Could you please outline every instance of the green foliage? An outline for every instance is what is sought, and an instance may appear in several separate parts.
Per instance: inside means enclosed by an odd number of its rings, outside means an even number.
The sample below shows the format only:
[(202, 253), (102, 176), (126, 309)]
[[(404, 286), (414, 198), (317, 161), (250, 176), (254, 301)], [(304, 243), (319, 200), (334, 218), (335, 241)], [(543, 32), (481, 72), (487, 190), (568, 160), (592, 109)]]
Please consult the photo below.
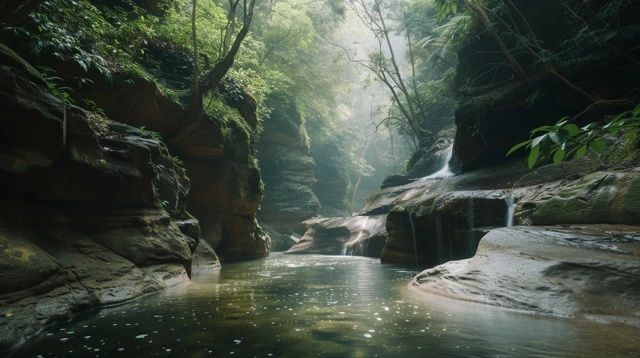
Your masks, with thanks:
[[(199, 1), (197, 9), (196, 26), (198, 37), (198, 44), (200, 59), (204, 64), (212, 64), (218, 59), (221, 40), (221, 32), (226, 24), (226, 13), (224, 9), (217, 5), (215, 1)], [(168, 42), (178, 44), (187, 48), (191, 48), (191, 20), (192, 4), (191, 0), (181, 0), (176, 2), (168, 11), (164, 19), (159, 24), (156, 29), (157, 39)]]
[(591, 123), (581, 127), (564, 118), (553, 125), (542, 126), (531, 131), (531, 138), (512, 147), (507, 154), (508, 156), (515, 152), (524, 148), (528, 149), (529, 153), (527, 161), (531, 169), (546, 158), (551, 158), (556, 165), (571, 158), (581, 158), (591, 151), (601, 156), (607, 149), (605, 138), (609, 136), (618, 137), (623, 136), (637, 137), (640, 130), (640, 103), (632, 110), (618, 114), (605, 124), (601, 125)]
[[(458, 1), (436, 0), (412, 0), (407, 2), (406, 8), (400, 5), (397, 15), (401, 22), (405, 38), (412, 41), (411, 52), (407, 51), (404, 57), (410, 60), (413, 56), (413, 77), (410, 84), (415, 95), (415, 99), (420, 125), (432, 133), (436, 133), (451, 124), (455, 105), (453, 86), (456, 72), (457, 60), (457, 49), (466, 39), (471, 21), (468, 13), (459, 11)], [(403, 119), (397, 108), (391, 108), (388, 125), (395, 130), (405, 138), (409, 139), (414, 135)]]
[(44, 0), (39, 9), (30, 15), (32, 23), (29, 27), (7, 29), (20, 38), (27, 39), (34, 44), (32, 50), (36, 55), (74, 63), (86, 73), (94, 69), (106, 77), (110, 76), (111, 72), (126, 66), (144, 54), (144, 47), (152, 35), (154, 27), (158, 22), (157, 18), (149, 16), (134, 5), (130, 11), (114, 7), (105, 7), (100, 9), (87, 0)]
[(434, 0), (434, 6), (437, 12), (437, 19), (442, 22), (452, 16), (457, 15), (459, 7), (458, 4), (458, 0)]

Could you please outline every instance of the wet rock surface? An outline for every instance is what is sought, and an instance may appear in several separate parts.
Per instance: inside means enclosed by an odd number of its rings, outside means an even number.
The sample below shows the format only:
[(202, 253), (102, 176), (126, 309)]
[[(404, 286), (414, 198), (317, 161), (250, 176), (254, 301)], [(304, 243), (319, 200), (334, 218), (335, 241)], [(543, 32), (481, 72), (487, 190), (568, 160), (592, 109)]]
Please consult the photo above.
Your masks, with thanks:
[(589, 226), (554, 227), (517, 227), (492, 230), (481, 241), (476, 255), (472, 259), (450, 262), (425, 271), (414, 278), (410, 286), (420, 291), (483, 304), (556, 316), (581, 317), (603, 321), (616, 321), (640, 326), (640, 228), (628, 226), (595, 225)]
[(189, 185), (184, 173), (170, 158), (166, 147), (160, 141), (144, 136), (137, 129), (97, 118), (77, 107), (66, 104), (42, 90), (39, 82), (16, 69), (2, 66), (0, 70), (0, 105), (5, 112), (0, 120), (3, 130), (0, 135), (0, 273), (2, 280), (0, 290), (0, 349), (5, 349), (40, 331), (49, 324), (71, 318), (75, 313), (94, 306), (122, 302), (156, 290), (188, 280), (192, 257), (198, 238), (183, 234), (170, 214), (178, 215), (184, 211), (186, 193)]
[(610, 223), (631, 225), (640, 223), (640, 170), (636, 168), (631, 170), (596, 172), (574, 180), (564, 180), (546, 185), (539, 190), (527, 192), (520, 200), (517, 209), (519, 221), (534, 225), (550, 225), (567, 223), (584, 224)]
[(278, 103), (277, 98), (272, 98), (274, 109), (269, 120), (265, 121), (263, 132), (258, 144), (258, 157), (261, 163), (266, 192), (258, 219), (281, 233), (286, 234), (297, 232), (301, 234), (304, 230), (303, 221), (318, 214), (321, 206), (320, 202), (313, 190), (313, 186), (316, 181), (314, 175), (315, 165), (310, 153), (310, 147), (300, 112), (295, 103), (291, 103), (291, 99), (281, 98), (282, 102)]
[(387, 215), (378, 215), (376, 216), (357, 216), (345, 218), (314, 218), (303, 222), (307, 227), (305, 234), (300, 241), (288, 250), (287, 254), (318, 254), (341, 255), (352, 255), (372, 257), (379, 257), (387, 237), (384, 223)]

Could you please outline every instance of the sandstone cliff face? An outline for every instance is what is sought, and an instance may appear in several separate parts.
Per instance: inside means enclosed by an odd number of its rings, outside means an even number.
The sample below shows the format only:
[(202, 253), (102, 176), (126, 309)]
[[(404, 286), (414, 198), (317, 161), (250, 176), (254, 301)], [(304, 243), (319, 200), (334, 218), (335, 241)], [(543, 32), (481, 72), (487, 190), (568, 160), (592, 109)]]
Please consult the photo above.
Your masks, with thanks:
[[(270, 250), (269, 240), (254, 219), (263, 195), (260, 170), (255, 160), (255, 138), (257, 130), (256, 101), (231, 79), (222, 82), (213, 95), (228, 110), (206, 114), (199, 119), (194, 119), (177, 96), (158, 83), (169, 84), (174, 88), (189, 88), (192, 65), (189, 52), (179, 46), (160, 42), (147, 44), (145, 55), (138, 64), (144, 71), (124, 70), (115, 64), (108, 75), (93, 66), (82, 68), (74, 59), (61, 56), (53, 56), (33, 51), (34, 44), (29, 41), (11, 44), (13, 49), (30, 63), (50, 68), (67, 84), (76, 84), (81, 77), (86, 83), (73, 89), (71, 95), (77, 104), (85, 105), (87, 101), (104, 113), (107, 119), (158, 133), (159, 139), (166, 144), (164, 151), (170, 153), (176, 165), (185, 169), (190, 184), (180, 190), (186, 198), (180, 203), (184, 221), (192, 216), (199, 222), (202, 237), (219, 253), (222, 261), (266, 257)], [(151, 2), (142, 0), (137, 2), (144, 10), (157, 15), (163, 12)], [(163, 199), (163, 208), (175, 212), (176, 198)], [(158, 190), (171, 191), (174, 183), (156, 182)], [(129, 4), (117, 1), (102, 5), (128, 8)], [(20, 6), (11, 2), (7, 6)]]
[(314, 163), (309, 151), (309, 145), (303, 121), (296, 105), (284, 96), (274, 95), (269, 102), (272, 112), (269, 119), (265, 119), (263, 131), (258, 144), (258, 156), (262, 169), (266, 192), (259, 216), (260, 220), (281, 233), (303, 232), (303, 221), (318, 214), (320, 208), (320, 203), (312, 188), (315, 182), (314, 173)]
[(0, 349), (6, 348), (39, 331), (48, 323), (70, 318), (73, 313), (96, 305), (120, 302), (188, 279), (195, 251), (202, 251), (206, 260), (215, 261), (215, 255), (206, 254), (206, 243), (200, 241), (197, 223), (186, 219), (184, 208), (189, 182), (182, 169), (169, 155), (165, 145), (137, 129), (102, 118), (97, 118), (77, 107), (65, 104), (42, 89), (39, 81), (16, 68), (3, 65), (0, 69), (0, 105), (3, 109), (0, 151), (0, 261), (0, 314), (4, 317), (0, 324)]
[[(70, 319), (74, 313), (94, 306), (117, 303), (188, 280), (191, 271), (219, 269), (220, 261), (212, 246), (227, 260), (264, 257), (270, 253), (270, 240), (254, 220), (263, 194), (260, 172), (254, 159), (254, 138), (257, 122), (255, 101), (229, 80), (219, 87), (217, 97), (235, 113), (219, 113), (194, 121), (180, 104), (165, 93), (151, 79), (134, 74), (116, 72), (110, 80), (97, 71), (84, 72), (72, 63), (59, 58), (50, 62), (60, 77), (72, 84), (75, 76), (86, 76), (91, 84), (73, 91), (74, 102), (84, 104), (91, 99), (93, 112), (65, 103), (51, 94), (51, 87), (25, 60), (8, 48), (0, 46), (0, 106), (3, 110), (0, 135), (0, 309), (0, 351), (19, 343), (54, 322)], [(165, 71), (178, 62), (188, 62), (188, 57), (179, 52), (166, 57), (172, 64), (163, 64)], [(30, 56), (27, 43), (15, 47), (33, 63), (48, 63), (46, 59)], [(8, 2), (9, 7), (20, 4)]]
[(104, 110), (109, 118), (138, 127), (144, 127), (159, 133), (173, 154), (182, 162), (191, 181), (191, 187), (186, 200), (187, 210), (199, 220), (203, 236), (218, 252), (222, 260), (231, 260), (265, 257), (269, 252), (269, 240), (257, 224), (255, 217), (262, 199), (261, 172), (254, 160), (253, 138), (256, 129), (255, 102), (247, 94), (228, 102), (245, 115), (239, 121), (221, 117), (216, 118), (207, 116), (195, 121), (189, 117), (188, 111), (162, 94), (154, 83), (142, 78), (134, 78), (132, 85), (131, 81), (113, 84), (104, 84), (85, 91), (81, 95), (92, 100)]

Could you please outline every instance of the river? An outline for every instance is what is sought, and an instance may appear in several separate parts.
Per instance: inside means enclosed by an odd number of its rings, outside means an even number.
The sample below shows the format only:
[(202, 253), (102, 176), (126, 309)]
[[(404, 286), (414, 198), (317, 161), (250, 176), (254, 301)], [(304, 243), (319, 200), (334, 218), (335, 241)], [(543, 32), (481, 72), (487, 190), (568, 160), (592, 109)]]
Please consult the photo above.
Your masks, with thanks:
[(399, 267), (381, 264), (375, 259), (344, 256), (299, 256), (276, 254), (265, 260), (226, 264), (218, 274), (196, 275), (193, 282), (140, 298), (128, 303), (83, 314), (72, 322), (49, 329), (14, 352), (12, 356), (172, 356), (189, 357), (212, 356), (259, 357), (281, 356), (290, 357), (323, 356), (345, 357), (502, 356), (524, 357), (575, 356), (640, 356), (639, 329), (620, 325), (606, 325), (583, 321), (540, 317), (421, 295), (406, 287), (414, 273)]

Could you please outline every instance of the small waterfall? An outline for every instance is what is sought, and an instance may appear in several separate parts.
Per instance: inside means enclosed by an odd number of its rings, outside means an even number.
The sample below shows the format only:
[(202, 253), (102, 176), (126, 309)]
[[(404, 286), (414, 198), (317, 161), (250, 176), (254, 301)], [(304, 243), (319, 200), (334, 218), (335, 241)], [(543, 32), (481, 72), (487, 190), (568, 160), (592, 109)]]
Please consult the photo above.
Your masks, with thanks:
[(350, 244), (348, 244), (344, 246), (348, 249), (346, 251), (346, 255), (351, 256), (365, 256), (366, 244), (364, 241), (357, 241)]
[(349, 240), (343, 245), (341, 254), (344, 256), (346, 255), (350, 256), (359, 255), (364, 256), (366, 243), (361, 242), (364, 236), (370, 231), (368, 226), (370, 219), (369, 217), (365, 217), (365, 218), (361, 220), (358, 226), (358, 231), (357, 235), (355, 239)]
[(442, 263), (444, 256), (444, 234), (442, 217), (440, 213), (438, 212), (435, 217), (436, 221), (436, 241), (437, 261)]
[(473, 231), (475, 227), (475, 214), (474, 199), (473, 197), (469, 197), (467, 212), (467, 218), (468, 228), (467, 237), (468, 243), (469, 255), (473, 255), (476, 245), (475, 240), (475, 236)]
[(443, 156), (442, 154), (443, 160), (442, 167), (436, 172), (428, 176), (419, 179), (419, 181), (427, 180), (432, 179), (439, 179), (446, 178), (454, 176), (454, 174), (451, 169), (450, 163), (453, 157), (453, 143), (443, 151)]
[(413, 242), (414, 255), (415, 265), (416, 271), (418, 268), (418, 261), (417, 242), (417, 238), (414, 220), (414, 213), (410, 210), (408, 211), (409, 215), (409, 220)]
[(505, 221), (505, 226), (508, 227), (512, 227), (514, 223), (515, 202), (516, 202), (515, 198), (510, 194), (505, 198), (505, 202), (507, 206), (507, 209)]

